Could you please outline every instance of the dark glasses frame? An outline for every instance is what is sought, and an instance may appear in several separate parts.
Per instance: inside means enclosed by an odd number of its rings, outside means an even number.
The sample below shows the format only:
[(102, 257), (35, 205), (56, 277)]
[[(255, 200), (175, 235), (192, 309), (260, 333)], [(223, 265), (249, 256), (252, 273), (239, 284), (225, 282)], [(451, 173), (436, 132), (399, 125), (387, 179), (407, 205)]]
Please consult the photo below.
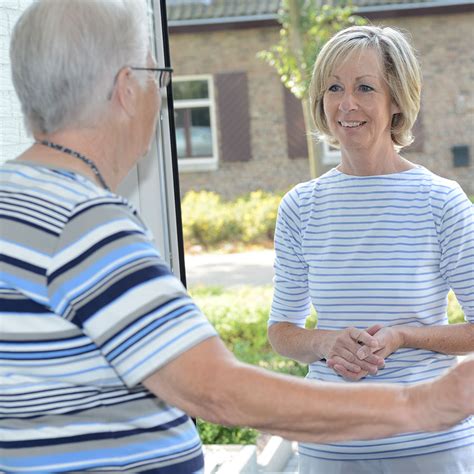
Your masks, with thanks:
[(130, 70), (137, 70), (148, 71), (157, 73), (157, 82), (160, 88), (164, 88), (168, 86), (171, 80), (172, 75), (173, 71), (173, 68), (167, 67), (162, 68), (140, 67), (134, 67), (130, 66)]

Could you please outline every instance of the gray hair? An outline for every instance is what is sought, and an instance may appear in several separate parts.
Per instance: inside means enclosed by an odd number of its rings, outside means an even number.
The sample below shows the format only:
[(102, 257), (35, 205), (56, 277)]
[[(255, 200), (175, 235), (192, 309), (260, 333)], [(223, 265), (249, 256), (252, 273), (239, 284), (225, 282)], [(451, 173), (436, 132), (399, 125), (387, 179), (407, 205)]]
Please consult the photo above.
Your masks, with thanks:
[(374, 48), (380, 55), (384, 70), (385, 79), (389, 87), (392, 100), (401, 111), (393, 116), (391, 127), (391, 136), (395, 149), (399, 149), (412, 143), (413, 139), (411, 131), (420, 107), (421, 85), (422, 81), (421, 70), (413, 48), (405, 35), (401, 31), (389, 27), (367, 26), (353, 26), (339, 32), (330, 39), (322, 48), (315, 63), (310, 91), (310, 98), (311, 110), (319, 138), (336, 147), (340, 146), (337, 140), (332, 134), (327, 122), (323, 104), (324, 94), (326, 90), (329, 76), (336, 65), (348, 57), (352, 51), (367, 48)]
[(14, 27), (10, 48), (10, 54), (13, 83), (21, 104), (27, 130), (31, 133), (52, 133), (73, 126), (82, 127), (93, 126), (100, 118), (105, 109), (117, 73), (124, 65), (145, 66), (149, 47), (148, 24), (145, 0), (37, 0), (25, 11)]

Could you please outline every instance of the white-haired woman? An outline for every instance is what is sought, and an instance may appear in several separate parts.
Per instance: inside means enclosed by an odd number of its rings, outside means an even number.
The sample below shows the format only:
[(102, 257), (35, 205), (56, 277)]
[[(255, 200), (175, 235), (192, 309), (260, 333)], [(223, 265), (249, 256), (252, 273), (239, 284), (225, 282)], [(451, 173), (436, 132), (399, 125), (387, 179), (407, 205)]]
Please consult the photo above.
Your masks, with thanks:
[[(317, 179), (298, 185), (284, 197), (279, 210), (275, 241), (275, 289), (269, 328), (269, 338), (274, 348), (281, 354), (309, 364), (308, 379), (334, 382), (353, 381), (409, 383), (431, 379), (456, 362), (456, 356), (474, 351), (474, 275), (473, 216), (471, 203), (458, 185), (406, 160), (399, 151), (413, 141), (411, 131), (420, 107), (421, 73), (413, 49), (403, 34), (392, 28), (365, 26), (344, 29), (327, 42), (316, 60), (311, 87), (312, 110), (319, 137), (341, 150), (341, 164)], [(364, 442), (310, 445), (300, 444), (301, 472), (330, 474), (409, 473), (466, 474), (474, 469), (474, 420), (468, 418), (454, 428), (434, 434), (416, 433)], [(467, 323), (449, 326), (446, 313), (447, 293), (453, 288), (465, 311)], [(304, 329), (311, 303), (318, 312), (317, 329)], [(360, 329), (368, 340), (361, 341)]]
[[(35, 145), (0, 169), (1, 276), (0, 281), (0, 471), (5, 473), (118, 472), (176, 474), (203, 473), (203, 455), (197, 431), (187, 413), (220, 423), (249, 425), (307, 441), (366, 438), (417, 429), (434, 430), (457, 422), (474, 411), (474, 361), (464, 363), (436, 382), (406, 389), (397, 387), (358, 388), (322, 387), (303, 380), (279, 376), (235, 361), (154, 248), (150, 234), (133, 208), (113, 191), (149, 147), (160, 103), (159, 87), (167, 85), (170, 70), (158, 69), (149, 52), (145, 3), (137, 0), (38, 0), (22, 15), (12, 34), (11, 57), (14, 83)], [(353, 424), (346, 421), (351, 412), (346, 396), (356, 405), (359, 413), (352, 415)], [(433, 402), (426, 407), (419, 401), (425, 397)], [(453, 398), (459, 397), (459, 405), (452, 410)]]

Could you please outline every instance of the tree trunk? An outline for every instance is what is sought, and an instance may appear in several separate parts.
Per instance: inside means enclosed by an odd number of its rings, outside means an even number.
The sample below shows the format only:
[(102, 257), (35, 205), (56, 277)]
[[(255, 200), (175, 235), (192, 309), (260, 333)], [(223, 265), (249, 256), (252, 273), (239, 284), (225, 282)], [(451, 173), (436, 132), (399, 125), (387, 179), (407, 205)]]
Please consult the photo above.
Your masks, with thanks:
[[(298, 0), (288, 0), (287, 4), (290, 16), (290, 23), (289, 34), (290, 43), (293, 54), (297, 60), (297, 66), (302, 74), (304, 76), (303, 57), (303, 40), (300, 25), (300, 20), (301, 12)], [(302, 99), (303, 112), (305, 125), (308, 154), (310, 173), (312, 178), (318, 177), (317, 149), (315, 141), (311, 134), (313, 127), (313, 123), (310, 110), (309, 100), (307, 97)]]
[(308, 154), (309, 165), (311, 178), (315, 178), (319, 176), (318, 148), (316, 141), (312, 133), (314, 129), (313, 123), (314, 124), (311, 114), (311, 110), (309, 98), (306, 97), (302, 99), (302, 103), (303, 113), (305, 125)]
[(288, 8), (290, 19), (289, 38), (292, 52), (297, 60), (297, 65), (299, 70), (303, 71), (302, 64), (303, 41), (301, 33), (300, 20), (301, 13), (299, 4), (297, 0), (288, 0)]

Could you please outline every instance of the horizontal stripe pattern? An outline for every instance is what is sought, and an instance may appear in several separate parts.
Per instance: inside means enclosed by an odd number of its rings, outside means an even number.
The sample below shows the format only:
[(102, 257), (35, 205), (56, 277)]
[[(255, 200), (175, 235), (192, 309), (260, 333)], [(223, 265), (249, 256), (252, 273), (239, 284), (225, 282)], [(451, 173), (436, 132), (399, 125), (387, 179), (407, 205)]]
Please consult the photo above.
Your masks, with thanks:
[[(284, 196), (279, 209), (275, 238), (275, 288), (269, 324), (286, 321), (304, 328), (311, 304), (317, 309), (319, 329), (337, 330), (352, 326), (364, 329), (378, 322), (387, 326), (401, 324), (419, 326), (447, 324), (447, 297), (450, 287), (454, 290), (469, 322), (474, 323), (474, 230), (472, 205), (456, 183), (439, 177), (422, 167), (391, 175), (360, 177), (346, 175), (334, 169), (317, 179), (298, 185)], [(303, 455), (324, 459), (344, 460), (377, 459), (423, 454), (473, 444), (473, 420), (469, 419), (448, 431), (434, 434), (419, 433), (378, 440), (327, 445), (302, 444), (299, 449)], [(408, 348), (399, 350), (387, 358), (385, 367), (375, 376), (368, 376), (363, 380), (368, 383), (389, 382), (404, 384), (429, 380), (439, 375), (455, 363), (455, 357), (429, 351)], [(321, 361), (310, 365), (308, 379), (344, 383), (342, 378)]]
[(41, 473), (64, 472), (126, 472), (187, 473), (202, 470), (203, 462), (200, 441), (194, 426), (187, 415), (157, 399), (140, 384), (142, 380), (187, 350), (216, 333), (164, 262), (152, 243), (152, 236), (129, 203), (121, 197), (100, 189), (80, 175), (22, 162), (8, 162), (0, 168), (0, 217), (1, 229), (0, 282), (0, 471)]

